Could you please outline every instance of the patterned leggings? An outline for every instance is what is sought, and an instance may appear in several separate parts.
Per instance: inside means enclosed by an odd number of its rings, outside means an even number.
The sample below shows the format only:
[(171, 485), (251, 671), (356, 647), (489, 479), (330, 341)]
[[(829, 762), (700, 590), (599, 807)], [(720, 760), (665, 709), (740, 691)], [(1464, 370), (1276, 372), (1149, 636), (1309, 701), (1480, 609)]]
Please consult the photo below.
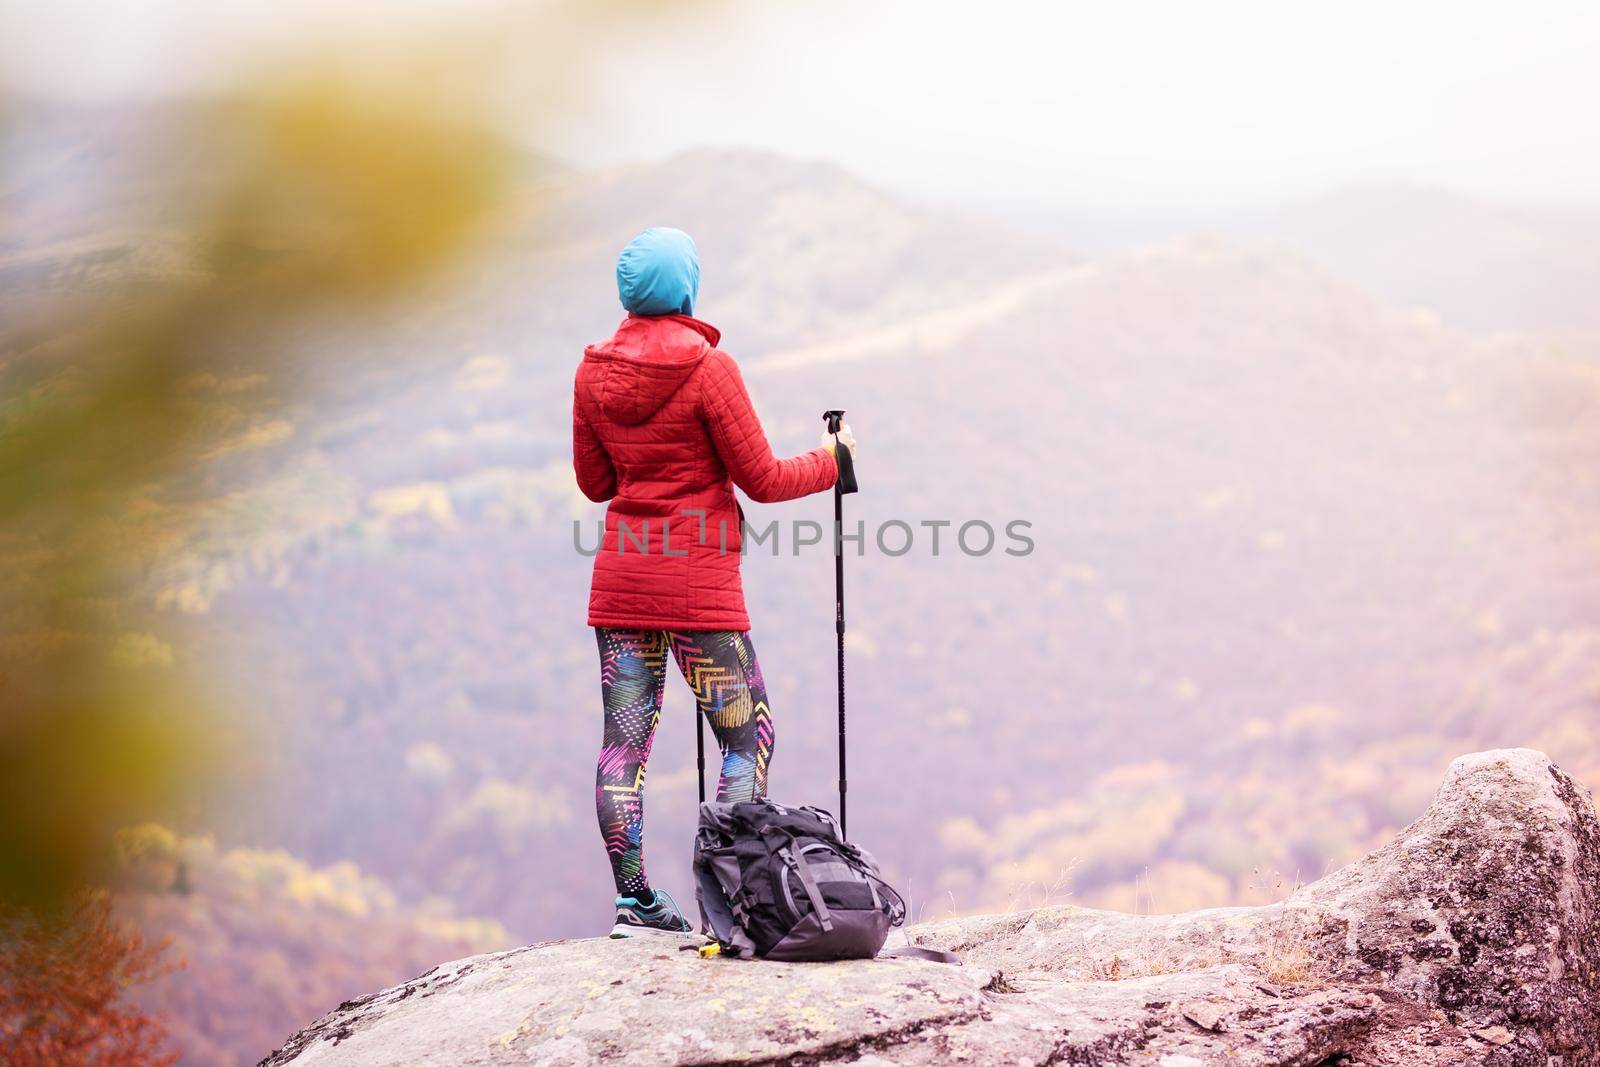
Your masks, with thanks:
[(619, 896), (634, 896), (650, 887), (643, 865), (643, 788), (648, 758), (662, 707), (668, 648), (694, 695), (700, 712), (711, 724), (723, 756), (717, 799), (726, 802), (764, 797), (774, 733), (763, 680), (748, 633), (733, 631), (675, 632), (597, 628), (605, 732), (596, 775), (596, 810)]

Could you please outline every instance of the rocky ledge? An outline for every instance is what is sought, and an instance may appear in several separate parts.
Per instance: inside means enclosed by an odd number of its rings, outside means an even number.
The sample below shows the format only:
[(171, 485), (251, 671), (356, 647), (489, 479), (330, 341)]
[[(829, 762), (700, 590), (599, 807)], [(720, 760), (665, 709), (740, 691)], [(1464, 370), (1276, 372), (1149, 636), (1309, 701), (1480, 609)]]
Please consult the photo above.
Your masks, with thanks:
[(264, 1060), (263, 1066), (336, 1067), (433, 1064), (990, 1063), (1414, 1067), (1464, 1064), (1575, 1067), (1600, 1063), (1600, 826), (1589, 794), (1539, 752), (1519, 748), (1475, 754), (1455, 761), (1428, 812), (1387, 845), (1274, 905), (1147, 917), (1067, 907), (928, 923), (908, 930), (910, 941), (960, 953), (963, 967), (899, 958), (812, 965), (702, 959), (664, 940), (574, 940), (545, 943), (445, 964), (406, 984), (342, 1004)]

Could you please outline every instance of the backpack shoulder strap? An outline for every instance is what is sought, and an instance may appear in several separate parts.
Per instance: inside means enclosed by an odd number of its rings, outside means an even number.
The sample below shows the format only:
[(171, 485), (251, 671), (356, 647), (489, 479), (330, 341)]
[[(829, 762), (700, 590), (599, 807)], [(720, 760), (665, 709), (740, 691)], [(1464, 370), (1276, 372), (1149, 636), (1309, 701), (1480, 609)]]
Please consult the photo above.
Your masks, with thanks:
[(885, 949), (879, 953), (879, 958), (912, 958), (959, 966), (963, 963), (960, 957), (951, 952), (914, 945), (903, 945)]
[(812, 905), (814, 914), (824, 932), (831, 932), (834, 926), (830, 912), (803, 852), (797, 852), (788, 847), (780, 849), (780, 854), (784, 861), (794, 868)]

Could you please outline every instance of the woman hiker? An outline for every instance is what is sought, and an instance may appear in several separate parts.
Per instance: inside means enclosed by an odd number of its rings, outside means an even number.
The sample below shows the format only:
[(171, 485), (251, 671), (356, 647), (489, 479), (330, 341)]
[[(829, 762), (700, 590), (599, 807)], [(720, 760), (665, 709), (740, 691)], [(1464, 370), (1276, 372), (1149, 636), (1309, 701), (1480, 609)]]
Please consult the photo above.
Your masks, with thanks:
[[(733, 491), (735, 485), (758, 503), (778, 502), (828, 490), (838, 477), (831, 436), (823, 434), (823, 446), (786, 460), (774, 457), (733, 358), (718, 348), (719, 330), (693, 317), (700, 273), (696, 246), (682, 230), (657, 227), (642, 232), (620, 253), (615, 270), (621, 302), (628, 314), (611, 338), (587, 348), (576, 375), (573, 429), (574, 466), (580, 490), (594, 502), (609, 501), (603, 539), (595, 557), (588, 615), (599, 646), (604, 735), (596, 777), (596, 808), (617, 891), (613, 938), (657, 932), (686, 933), (691, 927), (666, 891), (652, 889), (643, 864), (643, 788), (648, 757), (661, 710), (669, 651), (715, 734), (723, 759), (717, 793), (719, 802), (764, 797), (774, 736), (771, 712), (750, 635), (740, 579), (741, 510)], [(846, 426), (838, 441), (854, 453), (855, 441)]]

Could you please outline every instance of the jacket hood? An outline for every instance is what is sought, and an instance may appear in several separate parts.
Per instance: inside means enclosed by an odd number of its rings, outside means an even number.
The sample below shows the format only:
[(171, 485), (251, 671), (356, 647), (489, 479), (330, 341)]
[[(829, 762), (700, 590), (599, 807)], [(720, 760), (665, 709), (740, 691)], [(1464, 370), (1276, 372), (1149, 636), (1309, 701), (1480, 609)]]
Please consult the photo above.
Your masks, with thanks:
[(605, 414), (620, 424), (633, 425), (649, 419), (684, 383), (720, 340), (720, 332), (714, 327), (684, 314), (649, 317), (630, 315), (610, 339), (586, 347), (584, 360), (591, 368), (593, 396)]

